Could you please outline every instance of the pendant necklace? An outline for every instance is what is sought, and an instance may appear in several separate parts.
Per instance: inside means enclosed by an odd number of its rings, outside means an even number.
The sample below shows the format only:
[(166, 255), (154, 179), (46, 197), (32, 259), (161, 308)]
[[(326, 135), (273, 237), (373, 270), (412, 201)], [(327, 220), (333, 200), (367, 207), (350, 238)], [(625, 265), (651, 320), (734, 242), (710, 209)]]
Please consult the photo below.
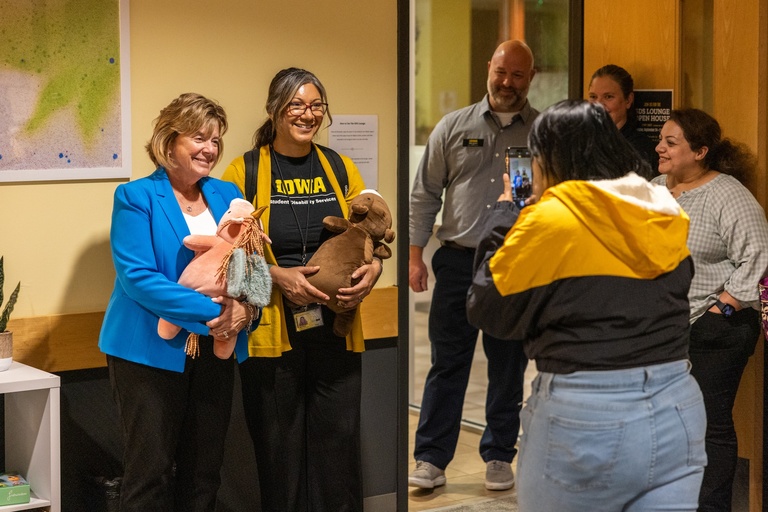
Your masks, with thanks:
[[(304, 231), (302, 231), (298, 216), (291, 197), (286, 194), (287, 199), (297, 225), (298, 230), (301, 238), (302, 246), (301, 260), (302, 266), (306, 266), (307, 258), (307, 246), (309, 226), (309, 214), (310, 210), (309, 205), (309, 197), (307, 197), (307, 211), (306, 222)], [(286, 182), (279, 164), (277, 155), (272, 145), (270, 145), (270, 151), (281, 180)], [(309, 153), (310, 167), (310, 175), (309, 180), (311, 185), (313, 178), (313, 164), (314, 160), (313, 155), (313, 149), (311, 148)]]
[[(186, 199), (181, 194), (174, 191), (175, 196), (176, 194), (177, 201), (181, 207), (189, 213), (191, 213), (193, 210), (194, 205), (197, 203), (197, 200), (189, 204), (184, 205), (183, 202), (186, 202)], [(198, 199), (199, 201), (199, 196)]]
[(183, 208), (187, 211), (185, 212), (191, 213), (193, 210), (194, 205), (198, 202), (196, 201), (190, 204), (188, 204)]

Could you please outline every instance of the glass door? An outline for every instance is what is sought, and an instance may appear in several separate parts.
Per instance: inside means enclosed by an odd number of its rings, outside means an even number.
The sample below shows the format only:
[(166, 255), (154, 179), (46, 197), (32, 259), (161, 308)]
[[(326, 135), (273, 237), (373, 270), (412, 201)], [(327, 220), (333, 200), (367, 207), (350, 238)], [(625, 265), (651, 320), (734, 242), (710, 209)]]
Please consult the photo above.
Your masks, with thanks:
[[(530, 88), (528, 98), (532, 106), (540, 111), (559, 100), (569, 97), (581, 97), (581, 1), (567, 0), (411, 0), (411, 92), (409, 186), (412, 182), (428, 137), (435, 125), (445, 114), (481, 100), (486, 93), (488, 62), (499, 43), (508, 39), (522, 39), (531, 47), (537, 71)], [(429, 291), (409, 294), (409, 338), (410, 342), (409, 403), (414, 408), (420, 407), (425, 379), (430, 366), (430, 346), (427, 334), (427, 320), (431, 296)], [(486, 363), (481, 344), (478, 344), (465, 400), (464, 421), (483, 427), (485, 422)], [(423, 253), (427, 266), (438, 244), (433, 237)], [(429, 290), (435, 283), (430, 275)], [(439, 225), (441, 218), (439, 214), (435, 222)]]

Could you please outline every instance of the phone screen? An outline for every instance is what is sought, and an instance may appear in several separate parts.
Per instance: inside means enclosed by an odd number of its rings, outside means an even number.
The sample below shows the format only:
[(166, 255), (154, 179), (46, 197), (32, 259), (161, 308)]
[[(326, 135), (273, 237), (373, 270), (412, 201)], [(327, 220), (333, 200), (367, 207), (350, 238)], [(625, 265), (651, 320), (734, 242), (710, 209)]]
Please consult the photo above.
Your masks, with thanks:
[(514, 202), (522, 209), (525, 205), (525, 201), (532, 193), (532, 161), (530, 153), (527, 147), (508, 147), (506, 151), (506, 158), (507, 170), (509, 174), (513, 197)]

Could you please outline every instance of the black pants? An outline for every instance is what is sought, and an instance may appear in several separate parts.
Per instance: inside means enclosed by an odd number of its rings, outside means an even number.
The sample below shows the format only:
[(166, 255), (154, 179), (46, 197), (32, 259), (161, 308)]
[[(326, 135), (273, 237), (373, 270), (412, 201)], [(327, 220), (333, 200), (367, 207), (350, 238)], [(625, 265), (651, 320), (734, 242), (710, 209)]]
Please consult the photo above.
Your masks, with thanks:
[(185, 370), (181, 373), (159, 369), (109, 356), (107, 358), (113, 393), (118, 408), (124, 442), (123, 464), (124, 468), (120, 506), (121, 512), (214, 512), (219, 485), (225, 440), (231, 413), (235, 363), (234, 359), (221, 360), (213, 354), (211, 337), (200, 337), (200, 355), (195, 359), (187, 358)]
[(692, 365), (691, 374), (697, 379), (704, 398), (707, 419), (706, 450), (708, 461), (705, 471), (699, 499), (699, 512), (724, 512), (731, 511), (732, 490), (738, 455), (737, 442), (732, 413), (739, 384), (748, 359), (754, 351), (760, 333), (759, 312), (747, 308), (735, 313), (729, 318), (716, 313), (707, 312), (692, 325), (689, 354)]
[[(472, 278), (473, 251), (464, 251), (442, 246), (432, 258), (432, 266), (436, 279), (429, 316), (429, 336), (431, 344), (431, 366), (425, 384), (419, 423), (415, 438), (414, 458), (425, 461), (444, 469), (454, 457), (460, 430), (461, 415), (479, 331), (468, 323), (466, 312), (466, 297)], [(485, 462), (495, 460), (511, 462), (517, 453), (516, 447), (520, 423), (519, 416), (523, 394), (524, 375), (528, 362), (521, 342), (498, 339), (483, 333), (483, 346), (488, 362), (488, 383), (485, 414), (487, 424), (480, 441), (479, 452)]]
[(360, 442), (361, 355), (346, 350), (344, 339), (334, 336), (330, 330), (332, 319), (326, 315), (325, 326), (295, 334), (288, 309), (289, 333), (293, 349), (276, 358), (250, 358), (240, 366), (245, 416), (254, 444), (263, 510), (286, 512), (361, 512), (363, 508)]

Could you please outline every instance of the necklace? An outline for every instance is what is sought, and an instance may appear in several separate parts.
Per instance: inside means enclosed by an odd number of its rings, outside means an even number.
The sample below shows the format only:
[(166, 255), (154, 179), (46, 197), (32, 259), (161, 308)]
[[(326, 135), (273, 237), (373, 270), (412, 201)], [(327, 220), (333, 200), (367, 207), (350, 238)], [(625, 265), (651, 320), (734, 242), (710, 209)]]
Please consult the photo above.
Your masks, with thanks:
[[(302, 243), (302, 252), (301, 256), (302, 266), (306, 266), (307, 256), (307, 245), (309, 226), (309, 215), (310, 211), (308, 199), (307, 201), (307, 210), (306, 221), (304, 231), (302, 230), (296, 210), (290, 196), (286, 196), (298, 228)], [(271, 156), (274, 162), (281, 180), (285, 181), (277, 156), (272, 145), (270, 145)], [(312, 183), (313, 177), (313, 167), (314, 157), (313, 159), (312, 148), (309, 155), (310, 165), (310, 183)]]
[(202, 194), (199, 194), (197, 199), (196, 199), (190, 203), (186, 199), (181, 193), (174, 190), (174, 193), (176, 197), (177, 201), (181, 207), (189, 213), (192, 213), (195, 208), (199, 203), (201, 198), (202, 198)]

